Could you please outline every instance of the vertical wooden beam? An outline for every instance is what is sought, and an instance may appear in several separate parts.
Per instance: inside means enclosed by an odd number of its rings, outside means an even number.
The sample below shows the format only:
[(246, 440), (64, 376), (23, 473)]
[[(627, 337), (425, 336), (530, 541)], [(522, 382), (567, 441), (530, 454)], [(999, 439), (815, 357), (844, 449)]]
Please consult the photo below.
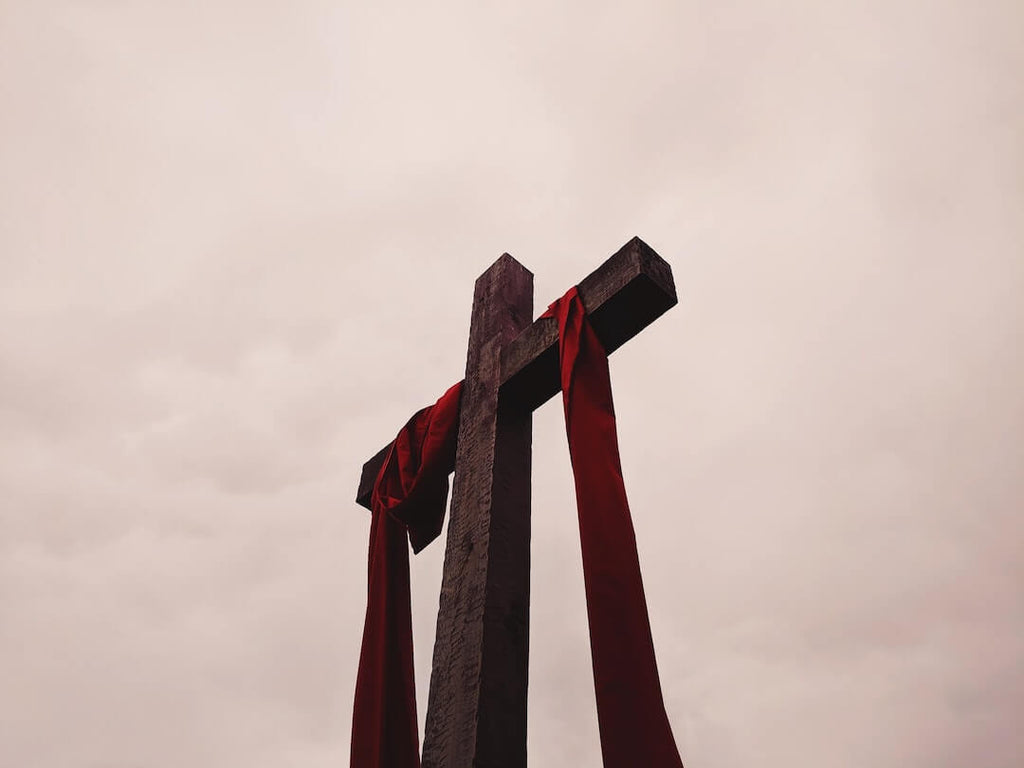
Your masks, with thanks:
[(523, 768), (526, 764), (526, 736), (528, 659), (530, 508), (532, 409), (510, 399), (499, 401), (502, 348), (532, 323), (533, 275), (506, 253), (477, 280), (474, 295), (455, 473), (423, 749), (423, 768)]

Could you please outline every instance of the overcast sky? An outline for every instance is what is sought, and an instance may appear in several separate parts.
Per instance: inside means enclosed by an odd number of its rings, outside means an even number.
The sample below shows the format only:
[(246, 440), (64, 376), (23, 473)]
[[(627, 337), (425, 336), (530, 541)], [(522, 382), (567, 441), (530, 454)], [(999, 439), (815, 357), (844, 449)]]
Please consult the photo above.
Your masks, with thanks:
[[(353, 503), (360, 467), (407, 419), (463, 375), (473, 280), (505, 250), (535, 272), (537, 313), (636, 234), (672, 264), (681, 303), (611, 358), (622, 452), (669, 716), (687, 768), (1020, 768), (1024, 759), (1024, 15), (1018, 0), (944, 0), (489, 3), (0, 0), (0, 768), (336, 768), (347, 764), (352, 695), (364, 607), (368, 514)], [(535, 414), (530, 766), (600, 765), (572, 484), (558, 400)], [(439, 542), (414, 560), (414, 605), (422, 727), (443, 549)]]

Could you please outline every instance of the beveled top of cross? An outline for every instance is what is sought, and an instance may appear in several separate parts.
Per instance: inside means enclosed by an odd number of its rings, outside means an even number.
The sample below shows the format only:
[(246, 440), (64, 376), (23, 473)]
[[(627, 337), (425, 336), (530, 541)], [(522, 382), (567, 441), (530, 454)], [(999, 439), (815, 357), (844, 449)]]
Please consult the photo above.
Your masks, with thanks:
[[(678, 302), (670, 266), (649, 246), (638, 237), (634, 237), (578, 284), (579, 292), (594, 328), (609, 355)], [(560, 391), (558, 356), (558, 328), (554, 318), (539, 318), (500, 350), (500, 389), (502, 398), (512, 398), (523, 407), (533, 410)], [(356, 502), (369, 509), (372, 487), (387, 450), (386, 446), (363, 465)], [(528, 273), (513, 257), (506, 253), (493, 265), (492, 270), (506, 260)]]

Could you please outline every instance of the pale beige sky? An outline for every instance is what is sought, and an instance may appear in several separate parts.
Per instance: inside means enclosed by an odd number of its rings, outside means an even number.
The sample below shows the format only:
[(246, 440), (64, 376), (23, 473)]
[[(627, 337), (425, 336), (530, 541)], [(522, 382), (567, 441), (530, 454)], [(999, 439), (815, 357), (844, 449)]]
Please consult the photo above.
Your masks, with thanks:
[[(637, 233), (673, 265), (681, 304), (614, 356), (612, 367), (623, 457), (669, 712), (687, 768), (1017, 768), (1024, 763), (1024, 441), (1024, 86), (1024, 13), (1016, 1), (514, 3), (76, 2), (0, 2), (0, 768), (331, 768), (347, 764), (349, 719), (365, 592), (366, 513), (352, 502), (360, 466), (410, 415), (462, 376), (473, 279), (505, 250), (536, 272), (538, 311)], [(591, 766), (600, 764), (572, 487), (559, 406), (550, 403), (536, 414), (530, 737), (531, 766)], [(417, 557), (413, 574), (421, 706), (424, 702), (443, 546)]]

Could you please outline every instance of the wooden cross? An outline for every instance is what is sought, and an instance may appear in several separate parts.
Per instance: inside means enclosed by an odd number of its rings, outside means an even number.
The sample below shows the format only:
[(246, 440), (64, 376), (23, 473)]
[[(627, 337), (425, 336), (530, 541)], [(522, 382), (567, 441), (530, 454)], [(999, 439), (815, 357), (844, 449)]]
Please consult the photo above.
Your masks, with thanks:
[[(466, 371), (460, 410), (458, 444), (423, 747), (423, 768), (512, 767), (526, 766), (530, 562), (532, 411), (560, 390), (557, 323), (552, 317), (533, 320), (533, 274), (506, 253), (475, 281)], [(579, 292), (593, 326), (609, 355), (677, 302), (670, 266), (639, 238), (634, 238), (579, 284)], [(372, 486), (386, 453), (387, 446), (364, 464), (356, 501), (369, 509)]]

